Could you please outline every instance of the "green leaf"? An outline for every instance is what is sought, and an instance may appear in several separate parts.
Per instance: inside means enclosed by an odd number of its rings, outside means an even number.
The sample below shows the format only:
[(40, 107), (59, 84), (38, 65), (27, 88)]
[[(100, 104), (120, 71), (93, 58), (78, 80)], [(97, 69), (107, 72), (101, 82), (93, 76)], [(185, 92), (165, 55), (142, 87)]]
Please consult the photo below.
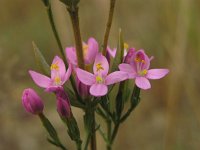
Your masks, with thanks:
[(42, 72), (47, 75), (50, 75), (50, 66), (49, 66), (41, 52), (34, 42), (32, 42), (34, 52), (35, 56), (36, 62)]
[(121, 62), (122, 64), (124, 53), (124, 43), (122, 35), (122, 32), (120, 28), (119, 31), (118, 44), (115, 58), (114, 58), (111, 70), (111, 72), (118, 70), (118, 66)]

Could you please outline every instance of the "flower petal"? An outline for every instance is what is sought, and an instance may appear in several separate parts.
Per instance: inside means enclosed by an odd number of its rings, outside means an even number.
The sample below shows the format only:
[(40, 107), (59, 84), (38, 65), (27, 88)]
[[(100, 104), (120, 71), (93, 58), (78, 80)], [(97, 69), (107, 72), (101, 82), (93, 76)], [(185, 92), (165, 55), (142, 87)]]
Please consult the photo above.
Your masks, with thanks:
[(65, 74), (66, 70), (65, 65), (63, 61), (60, 57), (56, 56), (55, 56), (51, 65), (51, 78), (54, 78), (59, 72), (59, 74), (62, 78)]
[(74, 64), (72, 65), (77, 65), (77, 59), (75, 49), (74, 47), (68, 47), (65, 49), (66, 53), (66, 57), (70, 63)]
[(97, 41), (93, 38), (89, 38), (87, 45), (88, 43), (88, 51), (85, 57), (85, 60), (86, 64), (90, 64), (94, 62), (95, 56), (97, 55), (99, 48)]
[(106, 95), (108, 91), (108, 87), (106, 85), (102, 84), (93, 84), (90, 88), (90, 94), (94, 96), (98, 97)]
[(149, 80), (144, 77), (136, 77), (136, 78), (135, 82), (138, 87), (142, 89), (146, 90), (151, 88), (151, 84), (150, 84)]
[(63, 84), (68, 80), (72, 72), (72, 66), (73, 65), (69, 64), (67, 71), (64, 76), (62, 80)]
[(34, 71), (31, 71), (30, 69), (29, 73), (31, 76), (34, 82), (39, 86), (43, 88), (45, 88), (49, 87), (51, 83), (51, 79), (50, 78), (46, 76), (41, 74)]
[(146, 78), (151, 79), (159, 79), (163, 77), (169, 73), (169, 70), (167, 69), (152, 69), (148, 70), (146, 77)]
[(109, 66), (109, 64), (105, 56), (104, 56), (100, 53), (99, 52), (96, 56), (95, 61), (93, 68), (93, 69), (94, 74), (98, 75), (96, 74), (107, 75), (108, 74)]
[(135, 78), (136, 77), (136, 73), (134, 69), (130, 64), (123, 63), (119, 65), (120, 72), (121, 71), (129, 73), (128, 74), (128, 78), (131, 79)]
[(114, 84), (115, 83), (120, 82), (127, 79), (128, 77), (128, 73), (120, 71), (116, 71), (112, 73), (107, 76), (105, 81), (106, 85)]
[(116, 48), (112, 49), (108, 46), (107, 49), (108, 54), (114, 58), (116, 54), (117, 49)]
[(89, 72), (86, 71), (78, 68), (76, 70), (76, 74), (79, 80), (86, 85), (91, 85), (95, 83), (95, 76)]

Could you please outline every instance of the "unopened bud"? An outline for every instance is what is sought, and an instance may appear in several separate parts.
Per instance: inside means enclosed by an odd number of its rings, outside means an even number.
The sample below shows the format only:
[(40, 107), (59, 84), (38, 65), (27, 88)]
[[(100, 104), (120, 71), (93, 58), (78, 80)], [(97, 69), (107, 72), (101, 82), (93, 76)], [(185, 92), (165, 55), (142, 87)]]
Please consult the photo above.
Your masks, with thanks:
[(27, 90), (26, 88), (23, 92), (22, 99), (22, 103), (26, 111), (33, 114), (39, 114), (43, 112), (44, 106), (42, 100), (39, 96), (33, 89), (29, 88)]

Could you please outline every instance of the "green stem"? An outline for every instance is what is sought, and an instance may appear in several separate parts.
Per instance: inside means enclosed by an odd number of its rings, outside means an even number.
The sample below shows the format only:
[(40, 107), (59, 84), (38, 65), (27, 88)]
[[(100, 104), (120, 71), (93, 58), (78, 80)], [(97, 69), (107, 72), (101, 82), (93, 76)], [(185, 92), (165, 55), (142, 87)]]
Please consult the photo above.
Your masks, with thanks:
[(119, 127), (120, 123), (119, 123), (115, 124), (115, 125), (111, 138), (111, 145), (112, 145), (117, 134)]
[(107, 138), (109, 142), (108, 142), (106, 146), (107, 148), (107, 150), (112, 150), (111, 139), (112, 125), (112, 123), (110, 119), (108, 119), (107, 122)]
[(47, 12), (51, 26), (55, 37), (60, 51), (64, 60), (65, 60), (65, 56), (62, 46), (58, 33), (56, 29), (55, 23), (53, 17), (52, 8), (51, 10), (51, 5), (49, 2), (49, 6), (45, 7), (47, 8)]
[(95, 111), (93, 111), (92, 114), (92, 120), (93, 120), (92, 124), (92, 128), (91, 141), (90, 140), (91, 144), (90, 142), (91, 150), (96, 150), (97, 149), (96, 146), (96, 130), (95, 125), (96, 127), (95, 120)]
[(106, 55), (106, 51), (108, 43), (109, 36), (112, 23), (114, 11), (116, 0), (110, 0), (110, 6), (109, 15), (107, 23), (106, 30), (104, 36), (103, 51), (104, 52), (102, 52), (104, 56)]
[(67, 9), (69, 13), (71, 20), (74, 34), (76, 49), (76, 53), (78, 62), (78, 66), (83, 69), (85, 68), (84, 61), (83, 51), (82, 42), (80, 30), (79, 23), (79, 19), (78, 12), (79, 10), (77, 6), (70, 6), (72, 7), (67, 7)]

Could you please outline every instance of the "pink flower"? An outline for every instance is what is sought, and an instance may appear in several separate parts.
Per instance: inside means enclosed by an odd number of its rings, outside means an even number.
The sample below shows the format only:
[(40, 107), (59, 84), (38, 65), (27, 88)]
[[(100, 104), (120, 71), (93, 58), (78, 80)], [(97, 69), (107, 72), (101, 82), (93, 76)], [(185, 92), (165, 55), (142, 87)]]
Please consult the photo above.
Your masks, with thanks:
[(69, 118), (71, 115), (71, 109), (68, 95), (67, 95), (62, 87), (61, 88), (57, 88), (56, 92), (56, 96), (57, 102), (56, 101), (57, 107), (57, 111), (61, 117), (65, 117)]
[(29, 72), (33, 80), (39, 87), (46, 88), (47, 91), (56, 91), (54, 90), (58, 87), (61, 87), (69, 78), (71, 74), (72, 69), (70, 64), (69, 67), (67, 71), (66, 70), (65, 65), (62, 59), (57, 56), (55, 56), (51, 65), (51, 78), (48, 77), (39, 73), (30, 70)]
[(30, 88), (26, 89), (23, 92), (22, 99), (22, 103), (26, 111), (33, 114), (39, 114), (43, 112), (44, 106), (42, 100), (34, 90)]
[[(92, 64), (94, 61), (95, 57), (98, 52), (99, 47), (97, 41), (93, 38), (89, 38), (87, 43), (83, 43), (83, 51), (85, 64)], [(66, 56), (69, 62), (75, 66), (76, 68), (77, 64), (77, 60), (75, 47), (67, 47), (66, 50)]]
[(100, 53), (96, 55), (95, 62), (93, 66), (93, 70), (94, 74), (91, 73), (86, 71), (79, 68), (76, 69), (76, 74), (79, 80), (86, 85), (87, 85), (91, 86), (89, 91), (91, 95), (95, 96), (97, 97), (106, 95), (108, 91), (108, 85), (110, 85), (127, 79), (127, 73), (119, 71), (116, 71), (108, 75), (109, 67), (109, 65), (107, 59)]
[(149, 69), (150, 65), (150, 61), (151, 61), (153, 57), (149, 58), (145, 53), (143, 50), (138, 50), (140, 51), (131, 52), (132, 54), (133, 55), (128, 57), (130, 58), (125, 62), (127, 62), (130, 64), (124, 63), (120, 64), (119, 67), (120, 71), (123, 71), (128, 73), (129, 75), (129, 79), (131, 79), (135, 78), (135, 82), (138, 87), (145, 90), (151, 88), (151, 85), (148, 79), (159, 79), (163, 77), (169, 73), (169, 70), (167, 69)]

